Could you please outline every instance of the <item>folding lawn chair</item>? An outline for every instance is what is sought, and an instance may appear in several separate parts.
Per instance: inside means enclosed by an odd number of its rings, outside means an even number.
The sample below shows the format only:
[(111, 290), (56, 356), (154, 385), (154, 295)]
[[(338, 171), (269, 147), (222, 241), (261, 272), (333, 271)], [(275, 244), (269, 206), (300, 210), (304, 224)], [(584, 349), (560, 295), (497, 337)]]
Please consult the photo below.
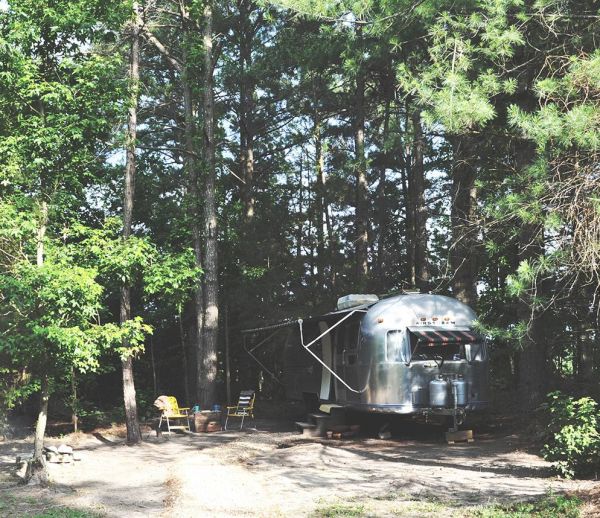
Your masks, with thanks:
[[(189, 411), (189, 407), (179, 407), (176, 397), (172, 396), (161, 396), (154, 402), (154, 406), (161, 410), (161, 414), (157, 431), (159, 434), (163, 420), (167, 422), (167, 428), (169, 435), (173, 429), (190, 430)], [(171, 424), (172, 420), (175, 423), (179, 420), (181, 424), (175, 424)]]
[(236, 406), (228, 406), (227, 410), (225, 426), (225, 431), (227, 428), (227, 424), (229, 417), (241, 417), (240, 431), (243, 427), (244, 418), (248, 416), (254, 419), (254, 414), (253, 414), (255, 398), (255, 392), (252, 390), (245, 390), (240, 392), (239, 400)]

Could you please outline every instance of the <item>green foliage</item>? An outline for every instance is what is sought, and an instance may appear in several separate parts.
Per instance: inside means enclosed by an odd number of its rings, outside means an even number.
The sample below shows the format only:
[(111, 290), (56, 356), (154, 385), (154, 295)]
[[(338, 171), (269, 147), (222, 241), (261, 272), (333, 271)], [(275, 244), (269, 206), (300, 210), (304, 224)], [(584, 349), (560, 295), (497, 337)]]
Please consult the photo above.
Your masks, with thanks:
[(456, 15), (448, 12), (442, 13), (430, 29), (429, 63), (416, 71), (406, 62), (398, 66), (398, 80), (408, 94), (416, 94), (425, 109), (424, 119), (429, 125), (442, 124), (449, 134), (459, 134), (481, 127), (493, 120), (497, 115), (493, 100), (495, 96), (514, 92), (516, 87), (515, 81), (501, 73), (502, 66), (515, 54), (516, 49), (524, 44), (524, 38), (520, 28), (510, 22), (511, 13), (523, 7), (520, 0), (503, 1), (485, 0), (480, 2), (470, 16)]
[(157, 253), (155, 248), (147, 237), (130, 236), (126, 241), (121, 237), (122, 223), (119, 218), (107, 218), (100, 228), (92, 228), (76, 223), (69, 230), (65, 231), (65, 236), (72, 238), (75, 245), (71, 247), (70, 254), (80, 262), (87, 263), (97, 269), (104, 282), (110, 285), (117, 286), (131, 283), (142, 276), (142, 272), (153, 263)]
[(575, 399), (560, 392), (554, 392), (549, 395), (548, 409), (550, 413), (549, 438), (542, 451), (545, 459), (554, 463), (554, 467), (560, 475), (568, 478), (596, 473), (600, 465), (600, 414), (597, 403), (592, 398), (586, 397)]
[[(145, 337), (151, 330), (139, 317), (126, 322), (121, 326), (114, 324), (100, 324), (99, 317), (103, 289), (95, 280), (96, 274), (95, 270), (70, 265), (58, 255), (48, 258), (41, 267), (25, 261), (18, 262), (9, 274), (0, 275), (0, 289), (3, 294), (2, 304), (5, 311), (5, 317), (0, 324), (3, 339), (0, 343), (0, 354), (7, 355), (14, 363), (25, 362), (38, 372), (51, 372), (55, 374), (66, 372), (71, 366), (81, 372), (97, 370), (99, 366), (98, 359), (103, 352), (115, 346), (121, 354), (133, 354), (141, 348)], [(131, 350), (118, 347), (126, 338), (132, 345)]]
[(197, 284), (199, 277), (202, 272), (195, 264), (194, 250), (187, 249), (180, 253), (160, 252), (144, 271), (144, 290), (149, 298), (158, 298), (162, 304), (174, 305), (179, 310), (190, 296)]

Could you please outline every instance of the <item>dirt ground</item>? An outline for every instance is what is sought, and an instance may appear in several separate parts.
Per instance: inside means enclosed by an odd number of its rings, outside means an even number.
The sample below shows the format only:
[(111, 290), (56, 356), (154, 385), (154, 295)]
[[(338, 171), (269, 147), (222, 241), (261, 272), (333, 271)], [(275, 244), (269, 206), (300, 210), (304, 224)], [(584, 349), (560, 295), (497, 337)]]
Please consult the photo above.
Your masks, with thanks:
[[(495, 502), (503, 503), (530, 500), (552, 493), (578, 492), (599, 494), (600, 483), (589, 481), (564, 481), (553, 477), (546, 462), (527, 448), (524, 439), (518, 434), (505, 432), (477, 433), (475, 443), (448, 445), (443, 441), (442, 430), (412, 426), (391, 441), (365, 437), (343, 440), (305, 439), (293, 430), (292, 422), (257, 421), (241, 432), (237, 430), (207, 434), (176, 434), (159, 438), (150, 432), (141, 446), (127, 447), (115, 429), (88, 434), (74, 434), (58, 439), (48, 439), (47, 444), (69, 444), (81, 453), (82, 461), (72, 464), (49, 464), (52, 487), (46, 489), (18, 486), (10, 475), (17, 454), (31, 451), (31, 438), (0, 442), (0, 495), (17, 495), (30, 502), (37, 500), (96, 512), (111, 517), (173, 516), (180, 517), (204, 516), (219, 517), (242, 516), (314, 516), (328, 506), (356, 505), (370, 516), (461, 516), (462, 510)], [(600, 509), (589, 504), (585, 513), (589, 516), (600, 515)], [(19, 516), (20, 509), (11, 509), (6, 516)]]

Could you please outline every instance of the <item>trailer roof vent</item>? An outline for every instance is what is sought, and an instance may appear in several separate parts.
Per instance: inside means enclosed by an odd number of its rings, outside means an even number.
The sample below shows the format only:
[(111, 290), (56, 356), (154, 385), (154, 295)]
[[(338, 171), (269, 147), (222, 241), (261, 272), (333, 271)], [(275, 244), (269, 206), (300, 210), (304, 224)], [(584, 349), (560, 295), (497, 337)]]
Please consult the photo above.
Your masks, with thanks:
[(342, 310), (366, 304), (371, 304), (376, 302), (380, 299), (377, 295), (373, 294), (351, 294), (342, 297), (338, 299), (337, 304), (337, 309)]

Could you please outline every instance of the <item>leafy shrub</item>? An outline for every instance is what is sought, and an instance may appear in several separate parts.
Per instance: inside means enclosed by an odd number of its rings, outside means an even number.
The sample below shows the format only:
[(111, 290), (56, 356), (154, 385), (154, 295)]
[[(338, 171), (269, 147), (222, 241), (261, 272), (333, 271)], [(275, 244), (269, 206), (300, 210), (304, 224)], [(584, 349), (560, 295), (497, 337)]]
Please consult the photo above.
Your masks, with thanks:
[(600, 415), (597, 402), (589, 397), (584, 397), (577, 400), (558, 391), (549, 394), (549, 403), (550, 421), (549, 428), (550, 436), (542, 451), (544, 458), (554, 463), (554, 467), (559, 474), (567, 478), (584, 475), (596, 472), (600, 466)]

